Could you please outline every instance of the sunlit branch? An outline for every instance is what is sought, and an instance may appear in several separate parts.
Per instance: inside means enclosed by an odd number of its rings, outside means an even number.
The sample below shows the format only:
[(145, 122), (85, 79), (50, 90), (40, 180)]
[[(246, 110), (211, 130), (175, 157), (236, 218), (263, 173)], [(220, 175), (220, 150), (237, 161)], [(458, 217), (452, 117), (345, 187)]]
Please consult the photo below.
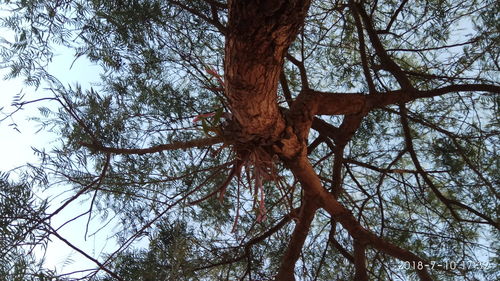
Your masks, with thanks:
[[(311, 193), (325, 210), (348, 231), (351, 236), (363, 243), (367, 243), (371, 246), (388, 254), (398, 259), (406, 261), (420, 261), (428, 265), (427, 261), (409, 251), (387, 241), (364, 228), (348, 209), (347, 209), (335, 199), (333, 195), (324, 188), (319, 178), (306, 157), (300, 157), (291, 161), (286, 161), (287, 166), (290, 168), (301, 184), (303, 189), (307, 192)], [(425, 281), (432, 280), (429, 275), (426, 268), (417, 271), (421, 280)]]
[(405, 103), (424, 98), (429, 98), (441, 96), (447, 94), (461, 92), (488, 92), (500, 94), (500, 86), (488, 84), (456, 84), (430, 90), (420, 91), (405, 91), (401, 90), (391, 91), (384, 93), (373, 94), (351, 93), (340, 93), (322, 92), (314, 90), (310, 90), (302, 91), (297, 100), (305, 105), (301, 106), (307, 108), (312, 115), (343, 115), (354, 114), (364, 112), (368, 112), (376, 108), (382, 108), (389, 105)]

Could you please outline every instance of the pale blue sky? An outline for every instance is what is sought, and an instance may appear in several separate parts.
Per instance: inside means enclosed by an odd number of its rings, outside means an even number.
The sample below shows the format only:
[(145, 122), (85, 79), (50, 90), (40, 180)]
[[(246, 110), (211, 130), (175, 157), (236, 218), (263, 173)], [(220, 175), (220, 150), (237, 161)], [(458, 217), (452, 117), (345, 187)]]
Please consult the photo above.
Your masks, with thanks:
[[(56, 135), (43, 131), (36, 134), (38, 127), (36, 122), (28, 120), (31, 116), (39, 116), (38, 106), (46, 106), (53, 109), (57, 108), (57, 104), (52, 101), (44, 101), (44, 102), (26, 105), (23, 110), (19, 111), (12, 117), (0, 123), (0, 171), (7, 172), (28, 162), (37, 163), (36, 158), (31, 147), (44, 148), (48, 150), (58, 144)], [(49, 67), (49, 72), (56, 77), (65, 85), (81, 84), (84, 89), (94, 85), (98, 80), (101, 69), (83, 58), (79, 59), (70, 67), (74, 59), (72, 51), (64, 48), (60, 48), (55, 51), (56, 55), (52, 63)], [(112, 234), (112, 223), (108, 228), (101, 231), (97, 234), (84, 240), (85, 226), (89, 216), (85, 216), (67, 225), (59, 231), (62, 236), (86, 252), (102, 261), (101, 252), (112, 252), (116, 246), (113, 240), (108, 240), (108, 235)], [(60, 274), (90, 268), (96, 268), (95, 264), (71, 249), (55, 237), (52, 237), (52, 241), (49, 245), (47, 252), (45, 266), (50, 269), (57, 269)], [(2, 89), (0, 96), (0, 105), (7, 114), (16, 108), (11, 106), (14, 96), (22, 90), (25, 95), (25, 100), (31, 100), (48, 96), (43, 84), (37, 89), (23, 85), (22, 79), (3, 80), (4, 76), (8, 73), (8, 69), (0, 69), (0, 89)], [(53, 227), (57, 228), (66, 221), (88, 210), (89, 202), (77, 201), (73, 202), (62, 212), (55, 216), (52, 222)], [(54, 189), (51, 193), (38, 191), (37, 195), (44, 198), (48, 197), (52, 198), (52, 211), (74, 193), (67, 192), (56, 197), (59, 192)], [(89, 229), (89, 235), (102, 226), (97, 218)], [(20, 132), (16, 131), (10, 124), (15, 122)], [(0, 30), (0, 36), (9, 36), (5, 32)], [(12, 173), (11, 177), (15, 178), (15, 173)]]

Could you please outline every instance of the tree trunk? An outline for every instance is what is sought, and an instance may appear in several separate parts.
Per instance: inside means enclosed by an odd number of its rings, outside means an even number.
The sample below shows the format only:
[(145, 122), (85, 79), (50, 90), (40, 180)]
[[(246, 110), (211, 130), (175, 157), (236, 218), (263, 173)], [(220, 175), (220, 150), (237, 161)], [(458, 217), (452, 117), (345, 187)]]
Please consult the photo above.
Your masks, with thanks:
[(277, 140), (286, 127), (285, 121), (279, 110), (277, 102), (277, 87), (285, 56), (288, 48), (295, 38), (303, 22), (311, 0), (293, 0), (289, 1), (279, 0), (254, 0), (252, 1), (229, 1), (228, 5), (229, 9), (228, 30), (225, 48), (225, 89), (233, 115), (241, 127), (241, 136), (234, 136), (242, 142), (256, 141), (261, 144), (270, 144)]

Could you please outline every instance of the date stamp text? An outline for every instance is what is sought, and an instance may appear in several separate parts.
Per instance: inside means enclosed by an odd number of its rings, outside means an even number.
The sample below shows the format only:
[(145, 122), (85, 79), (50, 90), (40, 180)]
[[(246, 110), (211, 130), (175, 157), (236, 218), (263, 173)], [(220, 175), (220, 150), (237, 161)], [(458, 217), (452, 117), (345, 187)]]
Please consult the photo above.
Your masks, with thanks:
[(404, 261), (399, 263), (398, 267), (399, 269), (412, 270), (432, 269), (457, 270), (455, 269), (462, 270), (468, 270), (487, 269), (492, 266), (490, 262), (468, 261), (444, 261), (440, 262), (434, 261), (429, 261), (429, 264), (422, 261)]

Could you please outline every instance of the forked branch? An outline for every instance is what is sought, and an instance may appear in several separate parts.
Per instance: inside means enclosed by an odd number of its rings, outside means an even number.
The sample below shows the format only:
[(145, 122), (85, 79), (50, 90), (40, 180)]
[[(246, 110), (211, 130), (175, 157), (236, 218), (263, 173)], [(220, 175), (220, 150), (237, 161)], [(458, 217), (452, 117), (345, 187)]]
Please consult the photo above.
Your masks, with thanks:
[[(353, 239), (357, 239), (359, 243), (363, 243), (398, 259), (405, 261), (419, 261), (427, 265), (428, 262), (411, 252), (391, 243), (380, 237), (363, 227), (350, 211), (337, 201), (333, 195), (324, 188), (318, 176), (315, 172), (308, 159), (304, 156), (290, 161), (285, 161), (287, 165), (301, 184), (304, 191), (309, 193), (319, 204), (325, 210), (349, 232)], [(416, 271), (422, 281), (428, 281), (432, 280), (426, 268)]]

